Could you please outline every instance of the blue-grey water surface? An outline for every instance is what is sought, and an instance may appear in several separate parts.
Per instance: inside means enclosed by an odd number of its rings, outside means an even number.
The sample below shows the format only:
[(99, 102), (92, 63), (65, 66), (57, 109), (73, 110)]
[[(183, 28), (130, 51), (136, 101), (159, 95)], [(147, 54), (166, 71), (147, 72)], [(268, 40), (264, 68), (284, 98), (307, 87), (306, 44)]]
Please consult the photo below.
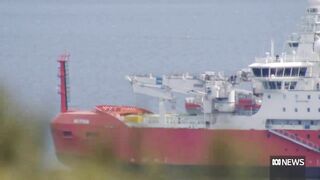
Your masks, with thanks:
[(71, 59), (69, 67), (70, 77), (71, 105), (80, 108), (90, 108), (97, 104), (135, 104), (135, 99), (128, 83), (124, 78), (125, 75), (135, 73), (151, 73), (159, 74), (184, 72), (197, 73), (210, 70), (215, 71), (219, 70), (231, 73), (239, 69), (244, 68), (253, 61), (256, 56), (263, 56), (270, 46), (270, 40), (275, 39), (278, 54), (282, 49), (283, 43), (290, 33), (295, 31), (300, 18), (308, 4), (306, 0), (207, 0), (203, 1), (191, 0), (164, 0), (108, 1), (99, 0), (91, 1), (65, 0), (49, 1), (17, 1), (1, 0), (0, 5), (0, 80), (11, 92), (27, 111), (34, 111), (39, 109), (52, 117), (59, 112), (59, 98), (57, 94), (57, 59), (59, 54), (67, 50), (71, 53)]

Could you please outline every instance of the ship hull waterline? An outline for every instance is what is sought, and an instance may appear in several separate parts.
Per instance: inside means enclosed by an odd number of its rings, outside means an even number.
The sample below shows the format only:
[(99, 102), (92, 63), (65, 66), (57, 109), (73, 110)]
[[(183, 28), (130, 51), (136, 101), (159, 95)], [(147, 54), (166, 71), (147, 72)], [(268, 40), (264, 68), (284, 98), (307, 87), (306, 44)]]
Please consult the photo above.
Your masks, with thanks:
[[(56, 152), (57, 154), (65, 156), (87, 156), (91, 154), (94, 149), (94, 144), (98, 142), (112, 152), (113, 156), (120, 161), (136, 164), (146, 164), (151, 163), (171, 165), (192, 166), (235, 166), (249, 166), (268, 167), (270, 162), (270, 156), (305, 156), (306, 160), (306, 167), (311, 168), (320, 168), (320, 154), (272, 134), (266, 130), (246, 130), (226, 129), (222, 130), (206, 129), (178, 128), (159, 128), (129, 127), (114, 116), (105, 113), (93, 112), (69, 112), (59, 114), (53, 121), (51, 126)], [(318, 137), (319, 131), (311, 130), (290, 130), (290, 132), (302, 137), (308, 136), (312, 142), (320, 143), (320, 139)], [(85, 119), (90, 123), (81, 123)]]

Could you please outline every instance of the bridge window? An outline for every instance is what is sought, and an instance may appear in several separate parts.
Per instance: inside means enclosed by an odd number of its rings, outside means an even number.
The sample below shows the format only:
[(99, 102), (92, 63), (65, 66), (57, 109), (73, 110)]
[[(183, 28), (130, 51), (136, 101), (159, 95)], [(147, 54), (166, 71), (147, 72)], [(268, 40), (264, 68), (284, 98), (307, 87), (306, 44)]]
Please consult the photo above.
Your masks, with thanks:
[(297, 67), (291, 68), (293, 67), (289, 67), (285, 68), (252, 68), (252, 71), (255, 77), (267, 77), (271, 76), (284, 77), (282, 76), (288, 77), (292, 76), (294, 77), (301, 76), (299, 77), (304, 77), (306, 74), (307, 68), (305, 67)]
[(297, 82), (291, 82), (290, 85), (290, 90), (294, 90), (296, 86)]
[(291, 68), (285, 68), (284, 72), (284, 76), (290, 76), (291, 74)]
[(276, 83), (274, 81), (270, 81), (272, 82), (269, 82), (269, 88), (272, 89), (276, 89)]
[(275, 76), (276, 74), (276, 68), (271, 68), (270, 71), (270, 76)]
[(254, 76), (258, 77), (261, 77), (261, 68), (254, 68), (252, 69)]
[(292, 68), (292, 75), (290, 76), (298, 76), (299, 74), (299, 68)]
[(263, 85), (265, 89), (272, 89), (270, 90), (275, 89), (281, 89), (282, 87), (282, 82), (280, 81), (265, 81), (264, 80)]
[(269, 89), (269, 87), (268, 82), (264, 81), (263, 83), (264, 89)]
[(318, 11), (318, 9), (316, 8), (309, 8), (307, 11), (307, 12), (312, 13), (317, 13)]
[(281, 81), (277, 81), (276, 84), (276, 88), (278, 89), (282, 89), (282, 82)]
[(292, 82), (285, 82), (284, 85), (284, 89), (290, 90), (294, 90), (297, 84), (298, 83), (294, 81)]
[(269, 68), (262, 68), (262, 76), (264, 77), (268, 77), (269, 75)]
[(304, 77), (306, 74), (307, 68), (305, 67), (301, 67), (299, 72), (299, 76), (302, 77)]
[(288, 43), (289, 47), (292, 47), (297, 48), (299, 46), (299, 42), (290, 42)]
[(284, 84), (284, 88), (287, 89), (289, 89), (290, 83), (291, 82), (285, 82)]
[(284, 72), (284, 68), (277, 68), (277, 73), (276, 73), (278, 77), (282, 77)]

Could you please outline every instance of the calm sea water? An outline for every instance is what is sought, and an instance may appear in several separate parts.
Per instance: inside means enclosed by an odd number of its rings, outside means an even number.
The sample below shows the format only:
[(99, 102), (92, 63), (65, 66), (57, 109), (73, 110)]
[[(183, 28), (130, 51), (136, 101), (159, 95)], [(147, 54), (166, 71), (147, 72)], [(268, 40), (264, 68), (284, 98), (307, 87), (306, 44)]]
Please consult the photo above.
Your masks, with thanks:
[(71, 60), (69, 65), (71, 97), (71, 105), (80, 108), (90, 108), (97, 104), (136, 104), (136, 99), (131, 90), (128, 82), (124, 79), (125, 75), (135, 73), (152, 73), (159, 74), (184, 72), (197, 73), (205, 71), (223, 71), (230, 73), (245, 67), (253, 61), (256, 56), (263, 56), (269, 49), (271, 39), (275, 39), (276, 47), (280, 52), (283, 47), (283, 43), (290, 33), (295, 31), (300, 18), (308, 4), (306, 0), (243, 0), (239, 1), (223, 0), (207, 0), (203, 1), (193, 0), (154, 1), (140, 0), (134, 1), (78, 1), (74, 0), (42, 1), (17, 1), (1, 0), (0, 8), (0, 82), (4, 84), (27, 111), (40, 109), (51, 117), (59, 112), (59, 98), (57, 94), (57, 56), (66, 50), (71, 53)]

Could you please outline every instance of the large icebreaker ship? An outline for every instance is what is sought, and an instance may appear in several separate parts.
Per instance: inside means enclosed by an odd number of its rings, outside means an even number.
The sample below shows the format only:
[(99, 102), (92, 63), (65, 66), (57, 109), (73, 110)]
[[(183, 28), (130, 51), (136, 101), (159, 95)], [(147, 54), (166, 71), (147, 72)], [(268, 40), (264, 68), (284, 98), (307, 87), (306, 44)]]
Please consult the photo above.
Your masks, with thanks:
[[(159, 102), (159, 113), (155, 114), (145, 109), (127, 106), (100, 105), (89, 111), (68, 110), (67, 104), (66, 61), (68, 56), (62, 56), (60, 60), (61, 113), (53, 120), (51, 126), (56, 152), (59, 157), (74, 156), (89, 156), (94, 150), (92, 145), (98, 142), (112, 151), (114, 157), (122, 161), (135, 164), (154, 163), (174, 165), (231, 165), (268, 166), (270, 156), (279, 155), (306, 156), (306, 167), (315, 172), (319, 172), (320, 164), (320, 1), (311, 1), (301, 24), (299, 33), (293, 34), (286, 43), (286, 51), (279, 55), (275, 55), (273, 49), (263, 58), (257, 58), (255, 62), (249, 66), (248, 70), (242, 70), (231, 76), (226, 76), (221, 73), (208, 72), (198, 75), (183, 74), (158, 76), (148, 75), (141, 76), (137, 75), (127, 76), (134, 92), (158, 98)], [(166, 109), (166, 104), (171, 103), (174, 107), (176, 94), (186, 94), (185, 108), (187, 113), (177, 113)], [(242, 84), (251, 84), (248, 89), (241, 89)], [(226, 157), (221, 155), (221, 150), (230, 154)]]

